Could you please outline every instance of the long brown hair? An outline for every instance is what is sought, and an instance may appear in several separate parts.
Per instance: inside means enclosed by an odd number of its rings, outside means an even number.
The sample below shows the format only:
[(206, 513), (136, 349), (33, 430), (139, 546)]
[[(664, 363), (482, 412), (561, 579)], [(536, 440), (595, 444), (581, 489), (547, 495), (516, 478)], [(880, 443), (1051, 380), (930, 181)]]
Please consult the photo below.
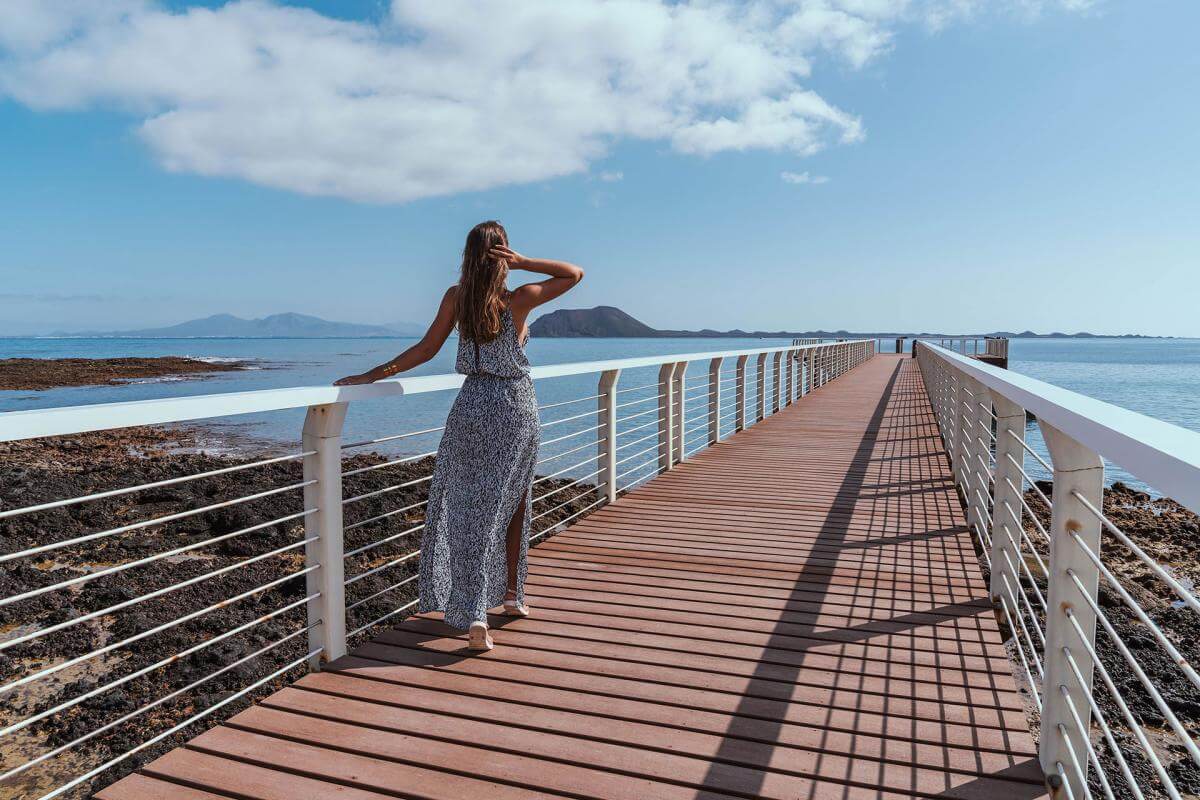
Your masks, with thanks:
[(464, 246), (460, 277), (456, 294), (455, 320), (460, 336), (479, 342), (489, 342), (499, 336), (502, 315), (506, 302), (507, 263), (491, 258), (488, 254), (492, 246), (508, 246), (507, 234), (500, 222), (489, 220), (476, 225), (468, 234)]

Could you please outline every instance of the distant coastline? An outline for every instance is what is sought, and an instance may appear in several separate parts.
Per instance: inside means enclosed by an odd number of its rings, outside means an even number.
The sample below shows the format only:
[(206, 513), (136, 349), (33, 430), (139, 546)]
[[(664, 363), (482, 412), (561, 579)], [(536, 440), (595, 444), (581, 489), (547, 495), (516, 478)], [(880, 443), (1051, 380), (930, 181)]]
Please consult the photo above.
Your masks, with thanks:
[(598, 306), (591, 309), (561, 309), (541, 316), (530, 325), (531, 336), (545, 338), (765, 338), (893, 338), (982, 337), (1054, 339), (1094, 339), (1107, 338), (1130, 339), (1173, 339), (1178, 337), (1135, 334), (1098, 334), (1087, 332), (1068, 333), (1058, 332), (1039, 334), (1029, 330), (1021, 332), (998, 331), (983, 333), (901, 332), (892, 331), (870, 332), (840, 330), (770, 331), (736, 329), (721, 331), (711, 329), (687, 330), (655, 329), (617, 308), (610, 306)]
[[(893, 331), (803, 330), (691, 330), (657, 329), (612, 306), (598, 306), (590, 309), (562, 309), (543, 314), (530, 324), (530, 335), (541, 338), (876, 338), (998, 337), (1021, 339), (1177, 339), (1186, 337), (1076, 332), (997, 331), (968, 333)], [(227, 314), (219, 314), (166, 327), (110, 331), (56, 331), (46, 334), (0, 334), (0, 339), (83, 340), (109, 339), (114, 340), (309, 339), (402, 339), (420, 337), (425, 333), (425, 326), (406, 322), (373, 325), (325, 320), (317, 317), (289, 312), (253, 319), (246, 319)]]
[(125, 384), (131, 381), (170, 378), (197, 378), (213, 373), (239, 371), (257, 368), (247, 360), (193, 358), (170, 356), (143, 358), (27, 358), (0, 359), (0, 390), (24, 390), (41, 391), (54, 388)]

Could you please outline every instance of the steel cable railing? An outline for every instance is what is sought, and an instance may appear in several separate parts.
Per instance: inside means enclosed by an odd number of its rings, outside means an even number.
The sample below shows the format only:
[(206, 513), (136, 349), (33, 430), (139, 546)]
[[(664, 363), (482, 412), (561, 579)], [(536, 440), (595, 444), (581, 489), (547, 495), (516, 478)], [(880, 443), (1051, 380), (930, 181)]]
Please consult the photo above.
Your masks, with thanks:
[[(123, 611), (136, 605), (229, 573), (276, 557), (305, 546), (312, 540), (302, 540), (200, 575), (94, 611), (85, 613), (46, 627), (21, 635), (14, 636), (0, 641), (0, 652), (62, 631), (72, 627)], [(252, 527), (256, 530), (274, 526), (282, 522), (309, 516), (314, 511), (304, 511)], [(184, 552), (186, 548), (177, 548), (177, 552)], [(204, 543), (213, 543), (211, 538)], [(243, 529), (246, 533), (252, 529)]]
[[(175, 486), (207, 478), (236, 473), (258, 467), (289, 462), (314, 455), (314, 450), (264, 459), (180, 477), (144, 483), (138, 485), (93, 493), (81, 496), (12, 509), (0, 510), (0, 520), (9, 519), (17, 516), (47, 511), (139, 492)], [(0, 563), (19, 556), (19, 554), (5, 554), (0, 557)]]
[(14, 560), (95, 541), (101, 539), (146, 529), (265, 498), (313, 485), (314, 481), (304, 481), (297, 483), (205, 506), (109, 529), (19, 551), (0, 556), (0, 564)]
[[(1187, 633), (1195, 623), (1177, 616), (1200, 614), (1200, 603), (1188, 579), (1150, 554), (1153, 550), (1109, 517), (1102, 457), (1116, 459), (1151, 484), (1166, 485), (1194, 510), (1200, 502), (1200, 436), (997, 369), (922, 343), (917, 358), (940, 435), (946, 447), (984, 564), (989, 564), (992, 594), (1007, 629), (1017, 666), (1040, 716), (1039, 757), (1044, 771), (1061, 779), (1064, 797), (1181, 797), (1177, 775), (1200, 766), (1200, 744), (1194, 738), (1200, 702), (1200, 674), (1191, 666), (1197, 656), (1195, 640)], [(1036, 414), (1049, 460), (1024, 439), (1027, 414)], [(1053, 480), (1039, 484), (1022, 462), (1029, 455)], [(1101, 548), (1102, 535), (1120, 545), (1112, 551)]]

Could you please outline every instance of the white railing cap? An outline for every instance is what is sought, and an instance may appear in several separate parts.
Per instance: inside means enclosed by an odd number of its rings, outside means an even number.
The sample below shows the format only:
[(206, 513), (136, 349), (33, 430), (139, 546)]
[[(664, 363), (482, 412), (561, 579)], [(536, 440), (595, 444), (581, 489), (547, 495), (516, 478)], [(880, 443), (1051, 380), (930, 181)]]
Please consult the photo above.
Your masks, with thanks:
[(1200, 509), (1200, 433), (1042, 381), (963, 356), (924, 340), (921, 345), (937, 356), (961, 369), (984, 386), (1016, 403), (1057, 429), (1116, 464), (1142, 481), (1193, 510)]
[[(0, 442), (109, 430), (135, 426), (174, 423), (251, 413), (259, 413), (335, 403), (456, 389), (466, 378), (458, 373), (390, 379), (367, 385), (336, 387), (332, 385), (275, 389), (41, 409), (0, 413)], [(530, 374), (534, 379), (553, 378), (619, 369), (629, 369), (688, 361), (698, 361), (795, 350), (819, 349), (869, 340), (838, 342), (744, 350), (662, 355), (610, 360), (555, 364), (533, 367)]]

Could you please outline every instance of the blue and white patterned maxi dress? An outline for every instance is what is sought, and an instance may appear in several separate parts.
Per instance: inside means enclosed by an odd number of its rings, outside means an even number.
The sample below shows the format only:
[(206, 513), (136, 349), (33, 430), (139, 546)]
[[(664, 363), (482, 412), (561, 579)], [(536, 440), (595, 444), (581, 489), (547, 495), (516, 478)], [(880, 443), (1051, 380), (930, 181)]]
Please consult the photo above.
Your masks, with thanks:
[(421, 546), (419, 586), (421, 611), (444, 611), (447, 624), (466, 629), (473, 621), (485, 621), (487, 609), (501, 604), (507, 589), (506, 536), (508, 524), (522, 502), (525, 508), (518, 567), (517, 598), (523, 604), (531, 507), (531, 487), (540, 435), (537, 407), (529, 366), (509, 308), (503, 311), (501, 331), (495, 340), (478, 343), (460, 336), (455, 370), (468, 376), (450, 411), (439, 447), (430, 489)]

